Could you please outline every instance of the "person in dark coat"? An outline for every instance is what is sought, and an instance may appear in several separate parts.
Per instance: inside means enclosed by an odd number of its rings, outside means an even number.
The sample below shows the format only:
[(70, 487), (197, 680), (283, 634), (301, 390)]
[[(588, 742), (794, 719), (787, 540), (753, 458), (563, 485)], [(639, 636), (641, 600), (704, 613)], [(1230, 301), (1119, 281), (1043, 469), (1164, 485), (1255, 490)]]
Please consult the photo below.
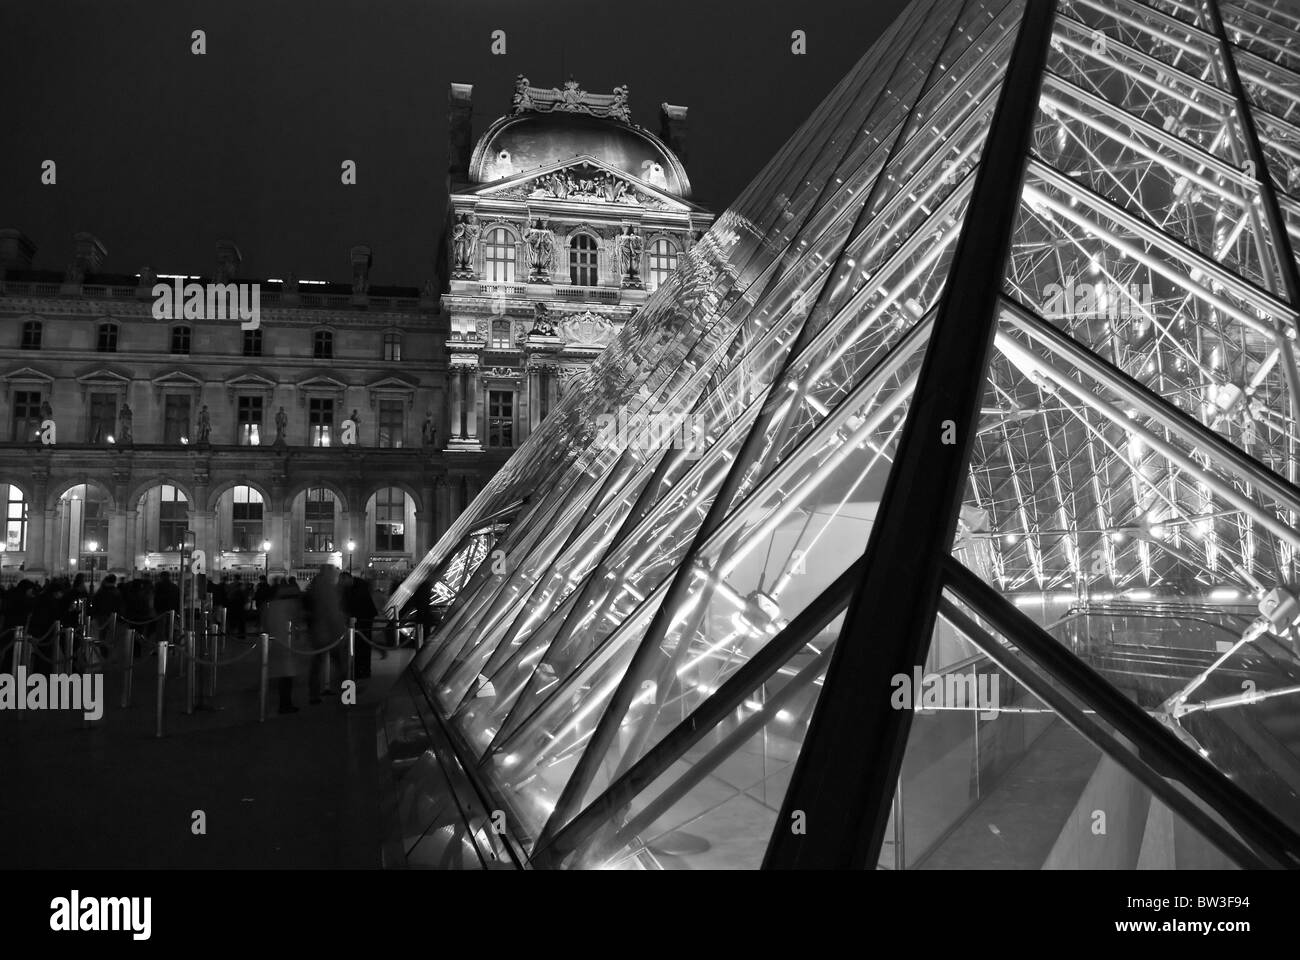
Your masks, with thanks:
[(109, 574), (103, 580), (91, 600), (91, 614), (101, 652), (105, 657), (110, 654), (116, 641), (114, 616), (121, 614), (122, 600), (115, 575)]
[(370, 642), (375, 618), (378, 612), (371, 596), (370, 586), (364, 578), (345, 573), (340, 576), (341, 601), (347, 618), (355, 618), (356, 635), (354, 639), (354, 651), (355, 659), (354, 670), (356, 680), (366, 679), (371, 676), (371, 647)]
[(267, 588), (271, 595), (263, 605), (261, 617), (261, 630), (271, 638), (268, 660), (268, 673), (277, 683), (279, 698), (279, 713), (284, 714), (296, 713), (300, 710), (293, 702), (293, 686), (300, 667), (299, 658), (285, 644), (293, 645), (293, 624), (300, 622), (302, 617), (302, 594), (295, 584), (282, 583), (273, 588)]
[(153, 606), (160, 618), (155, 640), (165, 640), (166, 638), (162, 633), (166, 628), (165, 614), (174, 613), (177, 620), (177, 629), (179, 633), (179, 619), (181, 619), (181, 589), (175, 585), (169, 572), (164, 570), (159, 575), (159, 580), (153, 587)]
[[(305, 595), (305, 603), (312, 648), (322, 652), (342, 636), (347, 625), (338, 596), (338, 568), (330, 564), (322, 564), (320, 570), (312, 580)], [(332, 647), (328, 652), (314, 656), (309, 674), (309, 702), (313, 704), (321, 702), (322, 694), (333, 692), (323, 687), (325, 656), (329, 656), (336, 667), (341, 671), (343, 662), (342, 643)], [(343, 677), (341, 672), (335, 682), (341, 684)]]

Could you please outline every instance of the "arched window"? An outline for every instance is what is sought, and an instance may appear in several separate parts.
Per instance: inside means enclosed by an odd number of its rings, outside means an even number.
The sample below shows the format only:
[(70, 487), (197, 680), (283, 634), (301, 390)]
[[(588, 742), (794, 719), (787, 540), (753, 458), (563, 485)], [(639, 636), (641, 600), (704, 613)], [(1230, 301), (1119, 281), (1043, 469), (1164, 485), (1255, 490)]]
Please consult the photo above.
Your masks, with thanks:
[(232, 492), (231, 518), (232, 522), (232, 545), (234, 549), (242, 551), (258, 551), (263, 540), (263, 519), (264, 501), (260, 492), (249, 486), (235, 486)]
[(9, 551), (24, 551), (26, 547), (26, 538), (28, 518), (28, 505), (23, 493), (17, 486), (7, 485), (7, 503), (5, 541), (5, 549)]
[(671, 241), (662, 238), (655, 241), (651, 246), (649, 253), (649, 267), (647, 285), (647, 290), (652, 293), (677, 267), (677, 249)]
[(489, 232), (484, 248), (484, 276), (486, 281), (510, 283), (516, 280), (516, 248), (511, 233), (503, 227), (496, 227)]
[(304, 549), (309, 552), (333, 552), (335, 531), (335, 497), (330, 489), (321, 487), (307, 489), (304, 507)]
[(389, 487), (380, 489), (375, 495), (375, 550), (380, 551), (396, 552), (405, 550), (405, 513), (406, 495), (400, 488)]
[(187, 498), (183, 491), (171, 484), (162, 484), (160, 490), (158, 521), (158, 550), (163, 551), (178, 551), (183, 548), (185, 540), (185, 532), (188, 527), (188, 505)]
[(576, 286), (598, 286), (597, 247), (595, 239), (586, 234), (579, 234), (570, 241), (570, 283)]

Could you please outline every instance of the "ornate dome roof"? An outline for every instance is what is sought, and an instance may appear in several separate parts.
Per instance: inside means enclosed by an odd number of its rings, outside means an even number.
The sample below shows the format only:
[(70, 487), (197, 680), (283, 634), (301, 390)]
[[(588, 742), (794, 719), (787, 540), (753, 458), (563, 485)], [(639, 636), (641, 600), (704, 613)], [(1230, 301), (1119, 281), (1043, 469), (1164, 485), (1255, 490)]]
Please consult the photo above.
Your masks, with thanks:
[(516, 86), (514, 113), (496, 120), (478, 141), (470, 161), (469, 176), (474, 183), (493, 182), (583, 155), (597, 158), (615, 168), (678, 197), (688, 198), (691, 187), (681, 162), (660, 139), (638, 125), (627, 122), (626, 88), (617, 88), (613, 95), (588, 94), (571, 81), (562, 89), (533, 88), (522, 76)]

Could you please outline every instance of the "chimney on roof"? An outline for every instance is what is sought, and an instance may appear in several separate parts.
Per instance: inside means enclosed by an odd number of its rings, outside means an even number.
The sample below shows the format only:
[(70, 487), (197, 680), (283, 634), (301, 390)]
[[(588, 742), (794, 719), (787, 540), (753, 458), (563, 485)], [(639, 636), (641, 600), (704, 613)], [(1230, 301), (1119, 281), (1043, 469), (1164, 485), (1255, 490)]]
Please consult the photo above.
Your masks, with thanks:
[(661, 131), (660, 137), (683, 165), (687, 164), (687, 149), (686, 145), (687, 131), (687, 107), (662, 103), (660, 111)]
[(8, 270), (25, 270), (31, 268), (36, 247), (32, 240), (21, 231), (15, 228), (2, 228), (0, 232), (0, 277)]
[(473, 88), (472, 84), (451, 83), (449, 93), (449, 169), (448, 173), (449, 187), (468, 181), (472, 147), (472, 92)]
[(88, 232), (79, 232), (73, 235), (74, 254), (73, 263), (82, 276), (101, 272), (104, 263), (107, 255), (107, 251), (103, 244), (92, 234)]
[(224, 283), (232, 281), (238, 276), (242, 260), (242, 255), (237, 245), (232, 240), (219, 240), (216, 245), (217, 266), (215, 278), (217, 282)]

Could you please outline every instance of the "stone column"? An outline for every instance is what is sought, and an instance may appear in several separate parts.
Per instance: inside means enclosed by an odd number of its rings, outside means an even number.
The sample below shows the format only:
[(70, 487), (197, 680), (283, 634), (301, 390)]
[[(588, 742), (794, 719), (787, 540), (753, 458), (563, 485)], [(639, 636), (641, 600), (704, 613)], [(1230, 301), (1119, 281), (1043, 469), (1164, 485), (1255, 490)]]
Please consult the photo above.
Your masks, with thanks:
[(125, 510), (125, 540), (124, 544), (125, 566), (134, 573), (137, 568), (138, 540), (138, 525), (139, 519), (138, 510), (134, 509)]
[(479, 415), (478, 395), (479, 391), (479, 378), (476, 369), (465, 369), (465, 389), (466, 423), (466, 440), (473, 445), (478, 443), (480, 434), (478, 421)]
[(114, 509), (109, 511), (108, 537), (106, 559), (108, 571), (130, 574), (133, 566), (131, 559), (127, 551), (127, 529), (129, 521), (128, 512), (121, 509)]
[(463, 406), (462, 402), (463, 386), (463, 369), (459, 367), (451, 367), (451, 415), (450, 438), (455, 439), (463, 437)]

